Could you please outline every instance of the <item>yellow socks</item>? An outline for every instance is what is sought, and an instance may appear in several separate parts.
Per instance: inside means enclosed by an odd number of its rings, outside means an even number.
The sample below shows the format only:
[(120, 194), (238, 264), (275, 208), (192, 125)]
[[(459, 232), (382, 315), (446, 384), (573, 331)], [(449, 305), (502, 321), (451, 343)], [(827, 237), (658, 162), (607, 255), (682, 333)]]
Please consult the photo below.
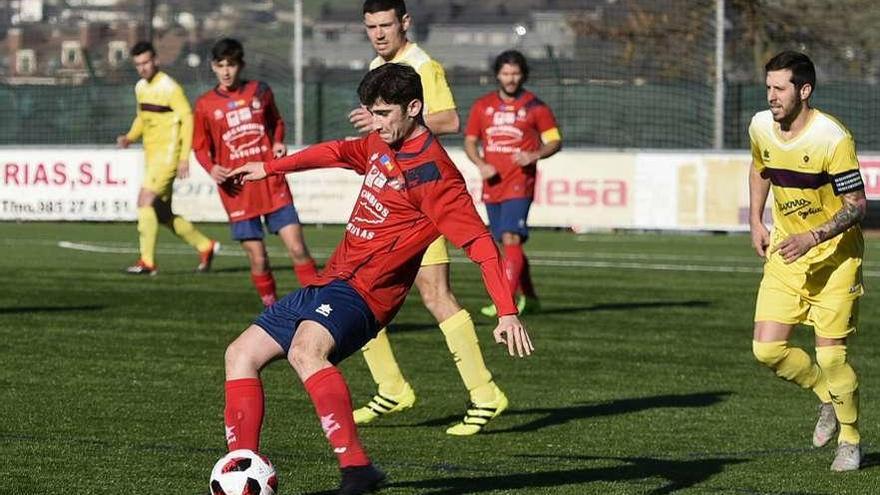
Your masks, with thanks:
[(396, 361), (387, 336), (387, 329), (383, 328), (379, 332), (376, 337), (368, 342), (362, 349), (364, 357), (374, 381), (378, 386), (380, 395), (397, 396), (403, 392), (406, 382)]
[[(469, 392), (473, 401), (477, 403), (484, 403), (496, 400), (496, 393), (491, 374), (485, 365), (479, 346), (473, 321), (466, 310), (462, 310), (440, 324), (440, 328), (445, 337), (447, 345), (454, 358), (455, 363), (465, 386)], [(373, 379), (378, 386), (380, 394), (395, 396), (404, 392), (406, 381), (396, 361), (387, 336), (387, 329), (382, 329), (373, 340), (363, 347), (363, 354)]]
[(775, 371), (776, 375), (784, 379), (795, 383), (803, 388), (811, 388), (823, 403), (831, 401), (828, 389), (828, 383), (820, 367), (813, 363), (809, 355), (800, 348), (789, 346), (787, 341), (764, 342), (753, 341), (753, 352), (757, 360)]
[(137, 212), (137, 218), (138, 220), (137, 227), (139, 234), (139, 241), (140, 259), (147, 265), (155, 267), (155, 249), (158, 232), (158, 219), (155, 210), (151, 205), (147, 207), (138, 207)]
[[(155, 205), (145, 207), (138, 207), (137, 212), (140, 253), (140, 259), (149, 266), (155, 266), (155, 248), (158, 236), (159, 216)], [(192, 223), (177, 215), (168, 216), (171, 210), (166, 203), (158, 199), (153, 203), (159, 207), (163, 216), (162, 220), (176, 235), (198, 251), (202, 252), (212, 248), (212, 241), (194, 227)]]
[(180, 216), (174, 215), (169, 225), (172, 231), (180, 238), (200, 252), (205, 251), (212, 247), (211, 240), (195, 228), (192, 223)]
[(816, 355), (818, 364), (827, 379), (832, 403), (838, 420), (840, 424), (839, 443), (860, 444), (860, 437), (857, 424), (858, 418), (858, 380), (855, 372), (846, 360), (846, 345), (841, 345), (816, 347)]
[(491, 372), (486, 368), (478, 342), (474, 324), (469, 313), (463, 309), (438, 325), (445, 336), (447, 345), (453, 357), (461, 377), (474, 402), (479, 403), (493, 402), (496, 398)]

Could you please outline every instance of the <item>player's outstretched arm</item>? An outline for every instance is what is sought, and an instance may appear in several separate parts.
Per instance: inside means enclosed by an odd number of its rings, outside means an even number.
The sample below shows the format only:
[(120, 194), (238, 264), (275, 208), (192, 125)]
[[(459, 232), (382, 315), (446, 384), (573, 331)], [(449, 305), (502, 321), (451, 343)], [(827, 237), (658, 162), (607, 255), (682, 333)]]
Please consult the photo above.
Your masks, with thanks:
[(517, 311), (507, 279), (502, 266), (500, 254), (490, 235), (486, 233), (477, 237), (463, 248), (470, 259), (479, 265), (487, 292), (498, 310), (499, 322), (493, 333), (496, 343), (506, 345), (511, 356), (524, 357), (532, 353), (534, 347), (526, 330), (516, 315)]
[(241, 183), (260, 180), (264, 179), (268, 175), (265, 169), (265, 162), (249, 162), (231, 171), (228, 175), (234, 177), (237, 182)]
[(275, 159), (269, 162), (250, 162), (230, 172), (229, 176), (236, 176), (238, 181), (242, 182), (260, 180), (271, 174), (283, 174), (320, 168), (346, 168), (351, 169), (360, 174), (364, 174), (368, 162), (367, 157), (365, 139), (356, 139), (351, 141), (342, 140), (322, 142), (308, 147), (298, 152)]

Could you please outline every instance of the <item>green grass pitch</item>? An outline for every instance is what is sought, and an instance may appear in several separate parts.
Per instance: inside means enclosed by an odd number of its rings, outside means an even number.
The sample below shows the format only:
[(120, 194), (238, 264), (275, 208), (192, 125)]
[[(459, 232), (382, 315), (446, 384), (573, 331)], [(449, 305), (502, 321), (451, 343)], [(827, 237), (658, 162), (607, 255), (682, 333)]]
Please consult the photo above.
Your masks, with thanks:
[[(810, 449), (816, 401), (812, 394), (780, 380), (754, 362), (750, 349), (753, 304), (761, 269), (745, 235), (577, 234), (536, 230), (527, 246), (545, 312), (525, 318), (537, 350), (530, 359), (513, 359), (490, 340), (492, 322), (477, 313), (487, 300), (476, 268), (457, 254), (452, 270), (455, 293), (477, 322), (486, 361), (512, 402), (509, 410), (476, 437), (456, 438), (445, 435), (444, 428), (461, 417), (467, 397), (441, 335), (416, 295), (410, 297), (391, 329), (391, 339), (403, 369), (418, 394), (416, 408), (360, 429), (367, 450), (392, 478), (385, 494), (880, 494), (880, 452), (876, 443), (880, 368), (878, 335), (880, 262), (871, 260), (880, 242), (869, 238), (859, 333), (850, 344), (850, 355), (860, 375), (865, 468), (842, 476), (829, 471), (833, 448)], [(158, 277), (132, 278), (119, 270), (136, 258), (134, 224), (2, 223), (0, 227), (0, 470), (0, 494), (205, 494), (211, 466), (225, 451), (222, 417), (224, 348), (260, 310), (240, 249), (228, 241), (211, 274), (193, 275), (197, 257), (165, 231), (159, 236)], [(261, 446), (278, 470), (282, 494), (334, 493), (339, 472), (303, 388), (286, 362), (276, 362), (264, 371), (267, 408)], [(357, 354), (341, 365), (357, 405), (369, 399), (374, 389), (362, 358)], [(342, 234), (341, 227), (307, 228), (307, 240), (320, 261), (325, 259)], [(295, 278), (276, 238), (269, 244), (280, 292), (295, 289)], [(811, 330), (802, 326), (794, 341), (811, 349)], [(224, 225), (208, 225), (205, 230), (222, 241), (229, 238)]]

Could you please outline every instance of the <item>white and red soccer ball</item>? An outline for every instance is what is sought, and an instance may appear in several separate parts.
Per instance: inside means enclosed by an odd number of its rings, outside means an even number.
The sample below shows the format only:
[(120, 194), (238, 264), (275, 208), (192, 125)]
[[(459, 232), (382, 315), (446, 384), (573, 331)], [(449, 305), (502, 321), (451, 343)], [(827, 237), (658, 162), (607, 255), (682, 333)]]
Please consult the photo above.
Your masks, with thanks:
[(245, 449), (230, 451), (216, 463), (212, 471), (210, 481), (211, 495), (275, 495), (278, 486), (276, 472), (268, 458), (253, 451)]

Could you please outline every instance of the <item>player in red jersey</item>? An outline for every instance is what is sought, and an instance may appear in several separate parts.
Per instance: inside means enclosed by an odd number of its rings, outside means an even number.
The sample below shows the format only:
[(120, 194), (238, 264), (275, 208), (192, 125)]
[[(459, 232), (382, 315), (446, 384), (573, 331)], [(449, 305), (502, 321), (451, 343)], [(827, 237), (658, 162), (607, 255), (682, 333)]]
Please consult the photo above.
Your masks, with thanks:
[[(483, 180), (482, 197), (487, 209), (491, 232), (496, 241), (503, 245), (507, 276), (514, 293), (521, 291), (517, 304), (520, 312), (538, 310), (539, 304), (530, 275), (528, 260), (522, 248), (528, 237), (527, 216), (534, 194), (537, 161), (551, 156), (561, 149), (562, 139), (555, 118), (550, 108), (535, 95), (522, 87), (528, 78), (529, 70), (525, 57), (518, 51), (510, 50), (499, 54), (494, 63), (494, 69), (499, 88), (479, 98), (472, 106), (465, 133), (464, 149), (468, 157), (478, 167)], [(491, 305), (481, 309), (482, 314), (494, 317), (497, 313), (496, 307)], [(478, 143), (482, 143), (482, 155), (478, 149)]]
[(287, 154), (283, 143), (284, 123), (277, 109), (271, 88), (264, 82), (243, 80), (240, 75), (244, 65), (244, 49), (239, 41), (227, 38), (217, 42), (212, 49), (212, 67), (219, 84), (201, 96), (196, 103), (193, 146), (197, 159), (218, 185), (218, 191), (229, 218), (233, 239), (240, 242), (250, 261), (251, 279), (265, 307), (276, 301), (276, 287), (263, 240), (263, 217), (270, 232), (279, 236), (284, 243), (293, 262), (293, 268), (302, 287), (311, 283), (317, 275), (316, 266), (305, 245), (302, 230), (288, 184), (282, 175), (257, 183), (238, 184), (229, 176), (232, 169), (253, 160), (267, 160)]
[(496, 342), (506, 345), (510, 356), (527, 356), (534, 350), (529, 337), (519, 318), (503, 269), (498, 249), (476, 212), (460, 173), (422, 119), (422, 88), (418, 74), (411, 67), (391, 63), (369, 72), (360, 83), (357, 95), (374, 117), (374, 131), (359, 139), (325, 142), (268, 163), (251, 163), (231, 172), (249, 181), (320, 167), (351, 168), (365, 178), (342, 240), (315, 284), (287, 295), (269, 308), (226, 349), (226, 429), (228, 448), (258, 449), (264, 407), (260, 370), (271, 361), (285, 357), (305, 384), (325, 434), (338, 458), (342, 476), (340, 495), (370, 493), (383, 483), (386, 476), (372, 465), (357, 435), (348, 386), (335, 365), (359, 349), (398, 313), (418, 272), (422, 255), (430, 243), (442, 233), (480, 266), (486, 288), (498, 308), (499, 320), (493, 334)]

